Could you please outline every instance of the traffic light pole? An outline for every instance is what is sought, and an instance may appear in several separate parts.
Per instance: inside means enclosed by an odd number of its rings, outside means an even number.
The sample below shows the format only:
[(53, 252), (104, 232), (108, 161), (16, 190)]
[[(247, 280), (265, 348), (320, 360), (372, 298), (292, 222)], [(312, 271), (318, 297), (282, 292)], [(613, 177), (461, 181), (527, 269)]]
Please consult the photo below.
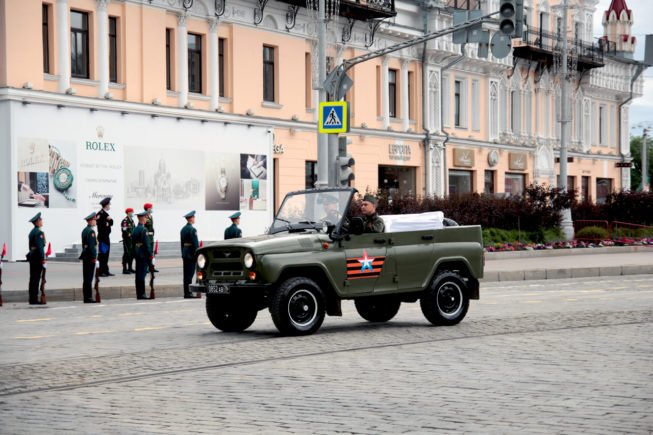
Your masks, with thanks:
[[(561, 117), (560, 121), (561, 125), (560, 138), (560, 178), (558, 186), (565, 194), (568, 190), (568, 184), (567, 180), (568, 170), (567, 171), (568, 155), (569, 129), (570, 123), (568, 91), (568, 41), (567, 36), (568, 26), (567, 22), (568, 14), (568, 0), (563, 0), (562, 5), (563, 12), (562, 21), (562, 44), (561, 67), (561, 92), (560, 96), (561, 100)], [(570, 207), (561, 211), (562, 218), (561, 223), (561, 229), (565, 240), (572, 240), (574, 237), (574, 230)]]
[[(326, 13), (325, 0), (318, 0), (318, 24), (317, 28), (318, 32), (318, 82), (320, 86), (319, 91), (319, 102), (323, 102), (327, 101), (327, 93), (324, 85), (326, 78)], [(317, 166), (318, 178), (315, 187), (320, 188), (329, 187), (329, 174), (331, 171), (330, 165), (324, 163), (329, 161), (328, 135), (318, 131), (317, 136), (318, 150), (318, 168)], [(319, 103), (316, 107), (319, 109)]]

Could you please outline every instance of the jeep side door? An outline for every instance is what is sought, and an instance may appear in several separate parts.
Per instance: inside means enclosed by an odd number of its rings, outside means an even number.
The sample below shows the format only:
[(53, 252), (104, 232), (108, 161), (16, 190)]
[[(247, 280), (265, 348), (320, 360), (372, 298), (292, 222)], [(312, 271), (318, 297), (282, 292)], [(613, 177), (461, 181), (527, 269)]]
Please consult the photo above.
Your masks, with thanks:
[(392, 291), (396, 289), (395, 276), (396, 272), (394, 261), (388, 254), (388, 238), (386, 233), (366, 233), (358, 235), (350, 235), (341, 241), (345, 255), (343, 265), (345, 269), (346, 276), (343, 288), (345, 293), (358, 295), (371, 294), (377, 292)]
[(402, 290), (417, 289), (423, 288), (428, 283), (434, 260), (435, 245), (434, 230), (422, 230), (420, 231), (412, 231), (392, 233), (388, 233), (391, 239), (392, 243), (389, 248), (395, 260), (397, 271), (398, 288)]

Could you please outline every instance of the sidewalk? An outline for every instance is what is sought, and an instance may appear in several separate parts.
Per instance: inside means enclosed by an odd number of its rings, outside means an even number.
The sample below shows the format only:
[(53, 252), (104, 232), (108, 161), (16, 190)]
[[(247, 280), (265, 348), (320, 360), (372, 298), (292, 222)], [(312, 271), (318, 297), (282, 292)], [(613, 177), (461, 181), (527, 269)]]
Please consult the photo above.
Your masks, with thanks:
[[(641, 274), (653, 274), (653, 247), (638, 246), (636, 247), (613, 247), (561, 250), (525, 251), (487, 253), (483, 282), (536, 280), (628, 275)], [(52, 260), (48, 262), (46, 292), (48, 301), (63, 301), (82, 300), (82, 263), (58, 262)], [(15, 263), (4, 263), (2, 293), (5, 305), (12, 302), (27, 302), (27, 293), (29, 266), (25, 261)], [(155, 288), (157, 297), (179, 297), (183, 296), (182, 283), (182, 259), (158, 259), (156, 266), (159, 271), (155, 277)], [(135, 298), (134, 275), (122, 275), (120, 262), (110, 262), (110, 269), (115, 276), (100, 279), (100, 291), (103, 299), (127, 298)], [(146, 289), (149, 295), (149, 274), (146, 279)]]

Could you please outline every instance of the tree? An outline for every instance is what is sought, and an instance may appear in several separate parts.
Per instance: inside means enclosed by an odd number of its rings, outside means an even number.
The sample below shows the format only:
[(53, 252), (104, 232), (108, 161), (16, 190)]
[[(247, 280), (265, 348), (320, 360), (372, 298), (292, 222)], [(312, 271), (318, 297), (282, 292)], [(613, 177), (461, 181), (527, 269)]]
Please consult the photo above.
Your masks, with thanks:
[[(632, 136), (630, 143), (630, 152), (633, 160), (632, 161), (633, 164), (631, 172), (631, 190), (635, 191), (640, 190), (642, 178), (642, 163), (641, 158), (642, 136)], [(653, 150), (651, 146), (653, 143), (652, 137), (647, 137), (648, 147), (648, 151), (647, 155), (648, 159), (648, 173), (649, 185), (650, 187), (651, 173), (653, 169)]]

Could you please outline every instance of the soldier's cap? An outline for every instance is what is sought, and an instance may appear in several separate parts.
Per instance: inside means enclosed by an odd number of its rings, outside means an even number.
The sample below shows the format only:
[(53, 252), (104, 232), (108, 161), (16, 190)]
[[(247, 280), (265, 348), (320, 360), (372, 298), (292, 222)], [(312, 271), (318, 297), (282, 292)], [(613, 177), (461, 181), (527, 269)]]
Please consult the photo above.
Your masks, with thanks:
[(112, 197), (106, 197), (100, 201), (100, 205), (105, 206), (109, 204), (110, 204), (111, 198)]
[(148, 215), (148, 212), (146, 211), (142, 211), (138, 213), (137, 212), (137, 217), (144, 217)]
[(234, 219), (236, 219), (240, 217), (241, 216), (241, 212), (236, 212), (234, 213), (228, 217), (233, 220)]
[(83, 219), (87, 221), (94, 219), (96, 219), (96, 215), (94, 211), (93, 213), (90, 214)]
[(125, 211), (126, 214), (131, 213), (129, 212), (134, 212), (134, 209), (132, 208), (126, 208)]
[(187, 219), (195, 216), (196, 211), (194, 210), (193, 210), (189, 212), (183, 216), (183, 217)]
[(318, 203), (323, 204), (331, 204), (338, 203), (338, 199), (334, 196), (329, 194), (323, 194), (318, 197)]
[(363, 201), (372, 203), (372, 204), (376, 206), (378, 201), (376, 197), (375, 196), (370, 194), (366, 194), (363, 198)]
[(39, 219), (41, 218), (41, 212), (39, 212), (29, 220), (29, 222), (34, 223)]
[(144, 210), (146, 210), (151, 208), (154, 206), (150, 203), (145, 203), (143, 206)]

